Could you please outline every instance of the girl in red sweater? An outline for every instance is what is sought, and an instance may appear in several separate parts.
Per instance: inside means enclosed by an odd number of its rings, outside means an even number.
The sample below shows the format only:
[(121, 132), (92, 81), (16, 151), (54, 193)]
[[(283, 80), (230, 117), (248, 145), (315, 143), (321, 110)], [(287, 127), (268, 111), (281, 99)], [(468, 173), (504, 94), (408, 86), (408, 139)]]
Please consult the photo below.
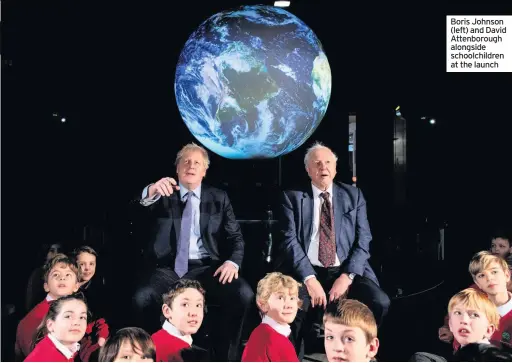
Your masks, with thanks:
[(77, 354), (80, 347), (79, 341), (84, 337), (87, 326), (87, 314), (88, 310), (82, 294), (74, 294), (68, 296), (62, 297), (55, 301), (51, 304), (49, 310), (36, 332), (34, 343), (35, 347), (25, 360), (28, 362), (72, 362)]

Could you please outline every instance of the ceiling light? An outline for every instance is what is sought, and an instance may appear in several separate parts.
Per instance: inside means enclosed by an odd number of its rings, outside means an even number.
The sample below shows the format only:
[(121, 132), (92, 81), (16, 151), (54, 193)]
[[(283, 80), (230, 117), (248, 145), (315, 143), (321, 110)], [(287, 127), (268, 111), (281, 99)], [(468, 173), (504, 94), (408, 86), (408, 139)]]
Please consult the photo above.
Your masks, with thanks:
[(279, 7), (289, 7), (290, 5), (290, 1), (275, 1), (274, 4), (274, 6)]

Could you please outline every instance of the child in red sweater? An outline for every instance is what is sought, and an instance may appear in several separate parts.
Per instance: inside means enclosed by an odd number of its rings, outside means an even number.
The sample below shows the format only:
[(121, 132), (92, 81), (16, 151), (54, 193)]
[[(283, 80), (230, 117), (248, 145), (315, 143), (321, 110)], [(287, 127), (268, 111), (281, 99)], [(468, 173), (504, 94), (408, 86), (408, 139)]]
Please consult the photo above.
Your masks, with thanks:
[(200, 327), (203, 321), (205, 305), (205, 292), (200, 283), (197, 281), (182, 279), (175, 282), (168, 293), (163, 295), (163, 303), (162, 310), (163, 314), (166, 319), (161, 329), (152, 335), (156, 348), (156, 357), (158, 362), (165, 362), (182, 361), (181, 352), (185, 349), (189, 349), (192, 345), (192, 339), (191, 335), (196, 333)]
[(78, 276), (79, 274), (77, 266), (64, 254), (56, 254), (44, 267), (44, 289), (47, 293), (46, 298), (32, 309), (20, 322), (18, 326), (16, 335), (15, 352), (18, 361), (21, 361), (30, 353), (34, 335), (39, 325), (43, 320), (50, 308), (50, 302), (64, 296), (70, 295), (78, 290)]
[[(475, 288), (484, 292), (488, 297), (497, 307), (500, 318), (498, 327), (490, 339), (490, 343), (500, 348), (505, 347), (512, 348), (512, 293), (507, 290), (507, 286), (511, 279), (511, 275), (509, 267), (507, 263), (503, 258), (488, 251), (481, 251), (474, 255), (469, 265), (469, 271), (475, 283)], [(440, 328), (440, 339), (449, 342), (453, 341), (454, 350), (457, 350), (460, 345), (453, 338), (453, 333), (444, 326)]]
[(75, 294), (62, 297), (54, 301), (49, 308), (48, 312), (41, 323), (36, 332), (36, 337), (34, 343), (34, 348), (24, 361), (31, 362), (73, 362), (80, 348), (79, 342), (84, 336), (87, 325), (87, 307), (82, 294)]
[(258, 282), (256, 300), (257, 305), (263, 315), (262, 323), (254, 329), (250, 336), (242, 356), (242, 362), (299, 362), (294, 346), (289, 339), (291, 331), (289, 324), (293, 322), (296, 316), (298, 309), (301, 304), (298, 294), (300, 284), (291, 277), (277, 272), (273, 272), (266, 275), (263, 279)]
[(100, 351), (99, 362), (154, 362), (156, 359), (156, 351), (155, 346), (149, 334), (141, 328), (135, 327), (129, 327), (118, 330), (116, 334), (110, 337)]
[[(44, 268), (45, 271), (44, 276), (45, 281), (44, 288), (48, 294), (46, 298), (27, 314), (21, 321), (18, 326), (16, 336), (15, 351), (17, 360), (21, 361), (31, 352), (33, 339), (38, 326), (43, 320), (53, 301), (61, 297), (69, 295), (77, 291), (79, 287), (78, 282), (80, 278), (80, 272), (75, 262), (63, 254), (57, 254), (54, 258), (47, 263)], [(80, 351), (80, 357), (82, 361), (88, 361), (91, 354), (95, 351), (99, 349), (98, 338), (107, 338), (109, 333), (108, 326), (103, 319), (98, 319), (91, 322), (87, 325), (85, 336), (80, 343), (82, 347)]]
[(368, 362), (372, 360), (377, 353), (379, 346), (379, 341), (377, 337), (377, 325), (373, 314), (369, 308), (364, 304), (356, 300), (350, 299), (342, 299), (337, 302), (330, 303), (327, 307), (323, 318), (325, 333), (325, 337), (324, 344), (327, 357), (329, 362), (349, 361), (350, 362)]

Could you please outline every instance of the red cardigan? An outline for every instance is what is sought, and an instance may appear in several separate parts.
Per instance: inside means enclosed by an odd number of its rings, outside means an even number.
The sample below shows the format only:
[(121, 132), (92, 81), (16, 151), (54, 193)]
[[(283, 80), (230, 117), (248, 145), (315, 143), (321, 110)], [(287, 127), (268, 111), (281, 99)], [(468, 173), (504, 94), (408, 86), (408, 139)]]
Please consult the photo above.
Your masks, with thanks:
[[(16, 336), (15, 351), (18, 362), (22, 360), (31, 352), (31, 347), (35, 332), (49, 310), (51, 302), (46, 300), (46, 299), (37, 305), (21, 320), (18, 326)], [(109, 334), (109, 328), (104, 319), (98, 319), (88, 324), (84, 338), (80, 341), (81, 347), (79, 355), (82, 361), (87, 361), (92, 353), (99, 349), (97, 342), (100, 337), (108, 338)]]
[(504, 345), (509, 348), (512, 348), (512, 310), (505, 315), (500, 318), (499, 325), (499, 329), (497, 329), (493, 335), (490, 340), (491, 344), (492, 344), (498, 347), (502, 347)]
[(299, 362), (295, 349), (290, 340), (286, 337), (278, 332), (269, 325), (263, 323), (256, 327), (252, 332), (243, 353), (242, 362)]
[(183, 361), (181, 356), (181, 352), (183, 349), (190, 348), (189, 344), (183, 340), (170, 334), (164, 329), (160, 329), (160, 330), (153, 334), (152, 339), (155, 345), (156, 349), (156, 358), (157, 362), (178, 362)]
[(70, 359), (66, 358), (62, 352), (60, 352), (53, 342), (49, 338), (48, 336), (45, 336), (35, 347), (33, 351), (28, 355), (24, 361), (29, 362), (73, 362), (77, 354), (76, 352)]

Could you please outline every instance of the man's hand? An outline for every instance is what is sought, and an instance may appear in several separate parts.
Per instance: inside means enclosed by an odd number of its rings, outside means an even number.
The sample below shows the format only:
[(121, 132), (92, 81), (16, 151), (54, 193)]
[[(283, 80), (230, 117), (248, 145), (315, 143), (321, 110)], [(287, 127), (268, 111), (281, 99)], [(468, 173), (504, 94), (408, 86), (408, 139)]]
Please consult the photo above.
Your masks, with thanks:
[(169, 177), (165, 177), (152, 184), (148, 189), (148, 198), (153, 198), (157, 193), (163, 196), (169, 196), (173, 194), (174, 190), (179, 190), (180, 188), (175, 179)]
[(336, 279), (330, 291), (329, 292), (329, 302), (332, 302), (340, 298), (345, 295), (348, 291), (349, 287), (352, 283), (353, 282), (348, 276), (348, 274), (344, 273), (341, 276)]
[(453, 334), (447, 326), (443, 326), (438, 330), (439, 338), (440, 340), (446, 343), (450, 343), (452, 342), (454, 337)]
[(220, 283), (225, 284), (226, 282), (231, 283), (233, 279), (238, 279), (238, 270), (232, 263), (228, 262), (224, 262), (215, 272), (213, 276), (215, 277), (220, 274), (219, 281)]
[(309, 296), (311, 297), (311, 301), (312, 307), (324, 305), (323, 306), (325, 310), (327, 304), (327, 300), (326, 295), (319, 281), (315, 277), (308, 279), (305, 283)]

